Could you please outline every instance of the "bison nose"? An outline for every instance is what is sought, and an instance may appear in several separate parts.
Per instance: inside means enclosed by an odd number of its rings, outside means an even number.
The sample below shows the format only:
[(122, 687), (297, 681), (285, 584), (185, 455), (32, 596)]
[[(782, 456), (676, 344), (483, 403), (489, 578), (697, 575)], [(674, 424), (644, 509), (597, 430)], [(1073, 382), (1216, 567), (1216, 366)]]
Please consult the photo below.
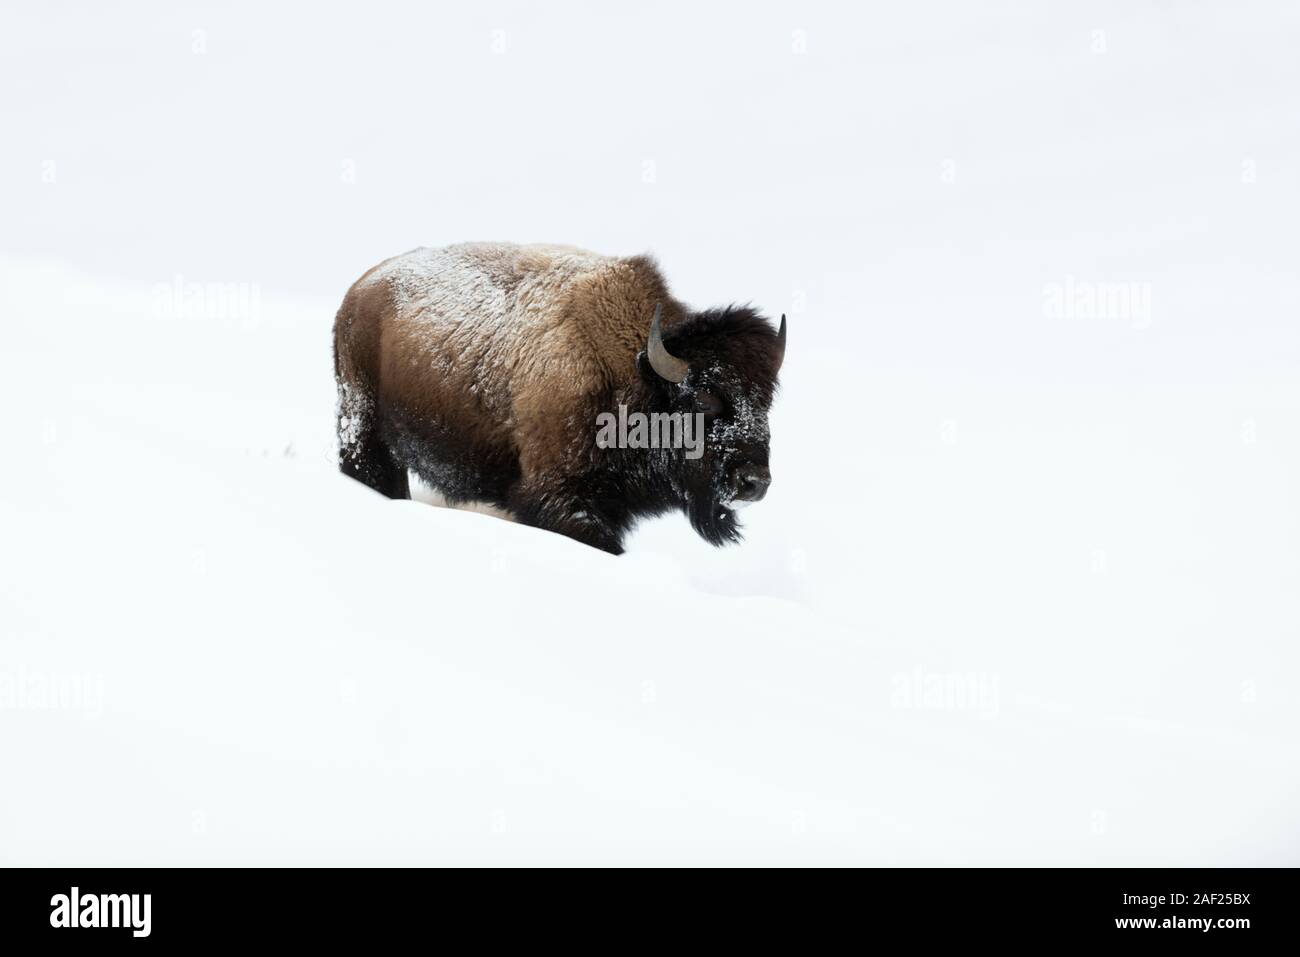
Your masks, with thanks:
[(770, 471), (766, 466), (746, 465), (737, 469), (734, 477), (735, 499), (742, 501), (755, 502), (761, 500), (765, 495), (771, 481)]

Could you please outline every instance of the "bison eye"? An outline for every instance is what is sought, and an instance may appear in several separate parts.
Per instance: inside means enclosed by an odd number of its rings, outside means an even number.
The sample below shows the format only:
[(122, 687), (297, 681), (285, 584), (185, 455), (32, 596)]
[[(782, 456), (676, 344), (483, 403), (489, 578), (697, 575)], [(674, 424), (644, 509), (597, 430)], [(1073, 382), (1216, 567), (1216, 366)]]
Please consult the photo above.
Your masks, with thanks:
[(695, 397), (695, 410), (707, 416), (718, 416), (723, 410), (723, 402), (714, 394), (707, 391), (700, 391)]

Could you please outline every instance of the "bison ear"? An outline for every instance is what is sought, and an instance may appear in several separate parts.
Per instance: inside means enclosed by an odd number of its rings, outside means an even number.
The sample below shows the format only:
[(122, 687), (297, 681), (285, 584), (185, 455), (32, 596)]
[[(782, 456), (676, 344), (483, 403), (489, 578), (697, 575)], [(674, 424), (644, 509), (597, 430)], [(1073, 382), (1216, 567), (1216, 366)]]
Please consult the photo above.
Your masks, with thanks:
[(668, 384), (654, 369), (645, 350), (637, 353), (635, 362), (638, 373), (643, 382), (659, 392)]
[(665, 380), (675, 383), (681, 383), (689, 373), (689, 363), (669, 353), (664, 345), (661, 326), (662, 312), (662, 304), (657, 302), (654, 311), (646, 348), (647, 357), (653, 369)]

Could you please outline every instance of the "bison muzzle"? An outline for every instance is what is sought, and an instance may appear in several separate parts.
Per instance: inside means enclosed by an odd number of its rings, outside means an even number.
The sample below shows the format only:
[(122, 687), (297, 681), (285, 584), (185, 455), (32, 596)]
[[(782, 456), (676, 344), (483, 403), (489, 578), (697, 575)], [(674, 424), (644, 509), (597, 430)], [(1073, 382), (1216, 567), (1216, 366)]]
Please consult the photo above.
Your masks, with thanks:
[[(409, 497), (409, 471), (453, 503), (488, 502), (524, 523), (560, 533), (618, 555), (626, 531), (640, 518), (681, 509), (701, 536), (716, 545), (740, 539), (735, 507), (763, 498), (770, 484), (768, 415), (785, 349), (785, 316), (778, 331), (748, 306), (694, 312), (672, 297), (656, 264), (648, 257), (605, 257), (570, 247), (479, 243), (410, 251), (373, 267), (350, 288), (335, 319), (334, 338), (340, 469), (393, 499)], [(596, 442), (596, 418), (621, 407), (646, 415), (673, 413), (703, 417), (704, 452), (687, 456), (681, 447), (603, 447)]]

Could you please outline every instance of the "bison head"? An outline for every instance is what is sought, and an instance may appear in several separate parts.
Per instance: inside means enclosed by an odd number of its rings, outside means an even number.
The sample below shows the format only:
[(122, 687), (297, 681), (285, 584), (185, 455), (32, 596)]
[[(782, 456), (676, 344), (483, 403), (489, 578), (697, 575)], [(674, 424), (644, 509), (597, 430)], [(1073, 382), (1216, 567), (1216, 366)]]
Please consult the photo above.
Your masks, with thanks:
[(768, 417), (786, 344), (786, 323), (783, 315), (778, 332), (749, 307), (733, 307), (690, 314), (667, 332), (660, 327), (661, 308), (656, 306), (645, 350), (637, 355), (637, 368), (658, 409), (703, 416), (705, 430), (703, 454), (693, 459), (679, 453), (672, 456), (670, 479), (695, 530), (715, 546), (741, 538), (735, 510), (763, 498), (770, 486)]

